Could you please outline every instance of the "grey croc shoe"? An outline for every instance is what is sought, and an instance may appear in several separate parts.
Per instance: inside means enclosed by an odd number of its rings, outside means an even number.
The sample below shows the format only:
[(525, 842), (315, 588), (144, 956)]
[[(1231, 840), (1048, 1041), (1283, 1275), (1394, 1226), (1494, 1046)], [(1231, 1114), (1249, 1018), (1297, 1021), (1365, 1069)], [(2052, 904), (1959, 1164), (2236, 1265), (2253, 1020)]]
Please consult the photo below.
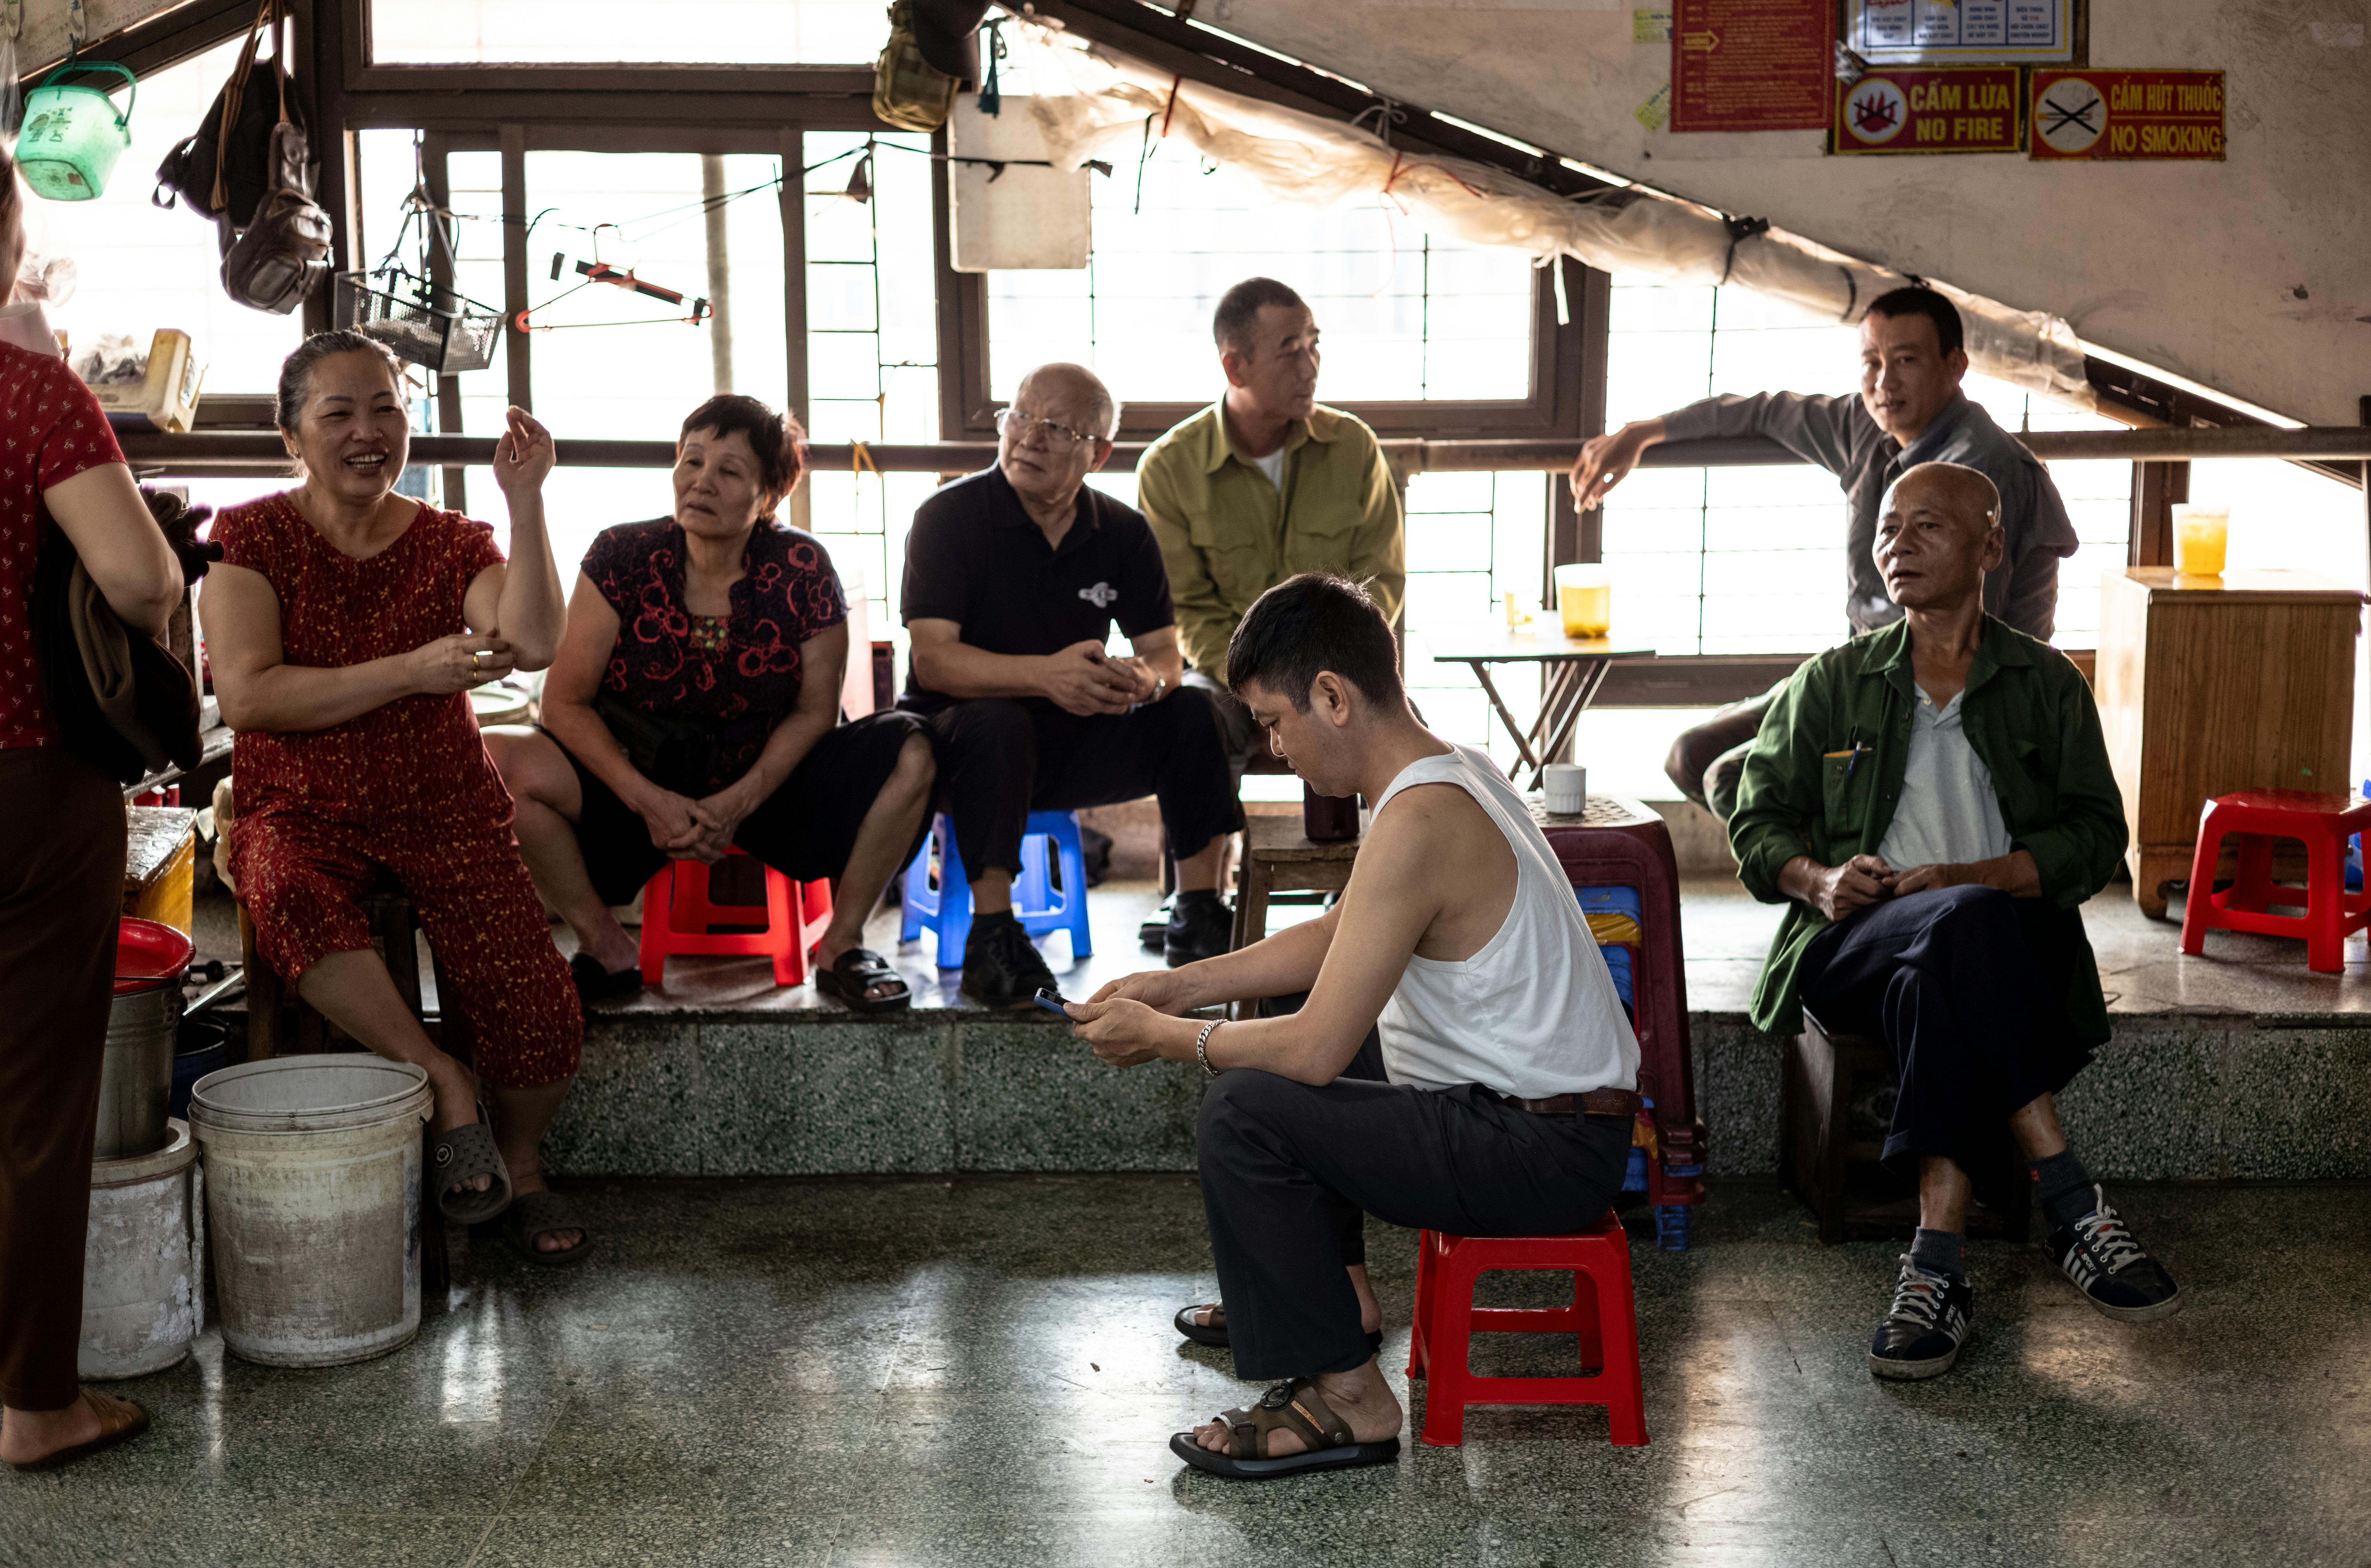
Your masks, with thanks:
[[(488, 1124), (483, 1120), (430, 1135), (426, 1151), (430, 1179), (439, 1209), (448, 1219), (466, 1225), (480, 1224), (500, 1216), (512, 1202), (513, 1191), (508, 1175)], [(492, 1185), (482, 1192), (462, 1189), (458, 1184), (484, 1174), (494, 1178)]]
[[(518, 1195), (503, 1218), (503, 1235), (526, 1260), (543, 1266), (566, 1266), (579, 1263), (595, 1249), (595, 1237), (581, 1213), (570, 1200), (548, 1190)], [(538, 1237), (548, 1233), (571, 1230), (582, 1232), (582, 1237), (574, 1247), (559, 1250), (545, 1250), (535, 1246)]]

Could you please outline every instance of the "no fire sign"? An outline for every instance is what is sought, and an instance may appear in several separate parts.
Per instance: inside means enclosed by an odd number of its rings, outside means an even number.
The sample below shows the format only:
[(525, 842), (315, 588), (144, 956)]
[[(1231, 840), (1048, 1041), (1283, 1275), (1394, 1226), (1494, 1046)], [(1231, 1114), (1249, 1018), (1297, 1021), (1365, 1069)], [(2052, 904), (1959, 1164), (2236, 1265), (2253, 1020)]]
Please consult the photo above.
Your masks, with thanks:
[(2037, 70), (2033, 73), (2030, 153), (2032, 159), (2222, 160), (2225, 156), (2225, 99), (2222, 71), (2091, 69), (2080, 71)]
[(2014, 66), (1954, 68), (1891, 68), (1865, 75), (1856, 83), (1839, 86), (1833, 135), (1834, 150), (1839, 154), (2014, 152), (2022, 145), (2019, 71)]

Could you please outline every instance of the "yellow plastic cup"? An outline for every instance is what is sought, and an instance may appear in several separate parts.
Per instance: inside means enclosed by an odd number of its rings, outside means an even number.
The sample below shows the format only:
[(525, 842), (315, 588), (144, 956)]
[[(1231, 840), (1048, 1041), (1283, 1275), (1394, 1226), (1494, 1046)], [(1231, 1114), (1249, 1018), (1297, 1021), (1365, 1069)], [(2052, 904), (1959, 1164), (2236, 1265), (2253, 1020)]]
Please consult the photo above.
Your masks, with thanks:
[(1582, 563), (1556, 566), (1553, 575), (1563, 630), (1567, 636), (1585, 638), (1603, 637), (1610, 632), (1611, 575), (1602, 564)]
[(2225, 570), (2229, 514), (2227, 507), (2185, 506), (2175, 508), (2174, 567), (2179, 574), (2219, 577)]

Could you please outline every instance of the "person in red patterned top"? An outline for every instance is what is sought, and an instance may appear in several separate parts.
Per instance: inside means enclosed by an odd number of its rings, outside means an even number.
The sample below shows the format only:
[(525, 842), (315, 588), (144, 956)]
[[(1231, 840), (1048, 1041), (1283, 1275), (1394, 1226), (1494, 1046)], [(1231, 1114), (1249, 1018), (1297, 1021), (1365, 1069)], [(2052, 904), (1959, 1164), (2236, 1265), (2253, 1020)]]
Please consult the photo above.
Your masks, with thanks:
[(815, 950), (816, 987), (861, 1012), (905, 1008), (911, 993), (884, 958), (862, 947), (862, 927), (888, 882), (919, 845), (936, 772), (929, 729), (916, 715), (892, 711), (839, 723), (848, 643), (846, 603), (827, 554), (813, 536), (775, 522), (773, 513), (800, 477), (802, 434), (795, 422), (752, 398), (721, 394), (692, 412), (679, 433), (673, 517), (605, 529), (587, 552), (570, 605), (566, 637), (541, 693), (541, 729), (492, 729), (487, 741), (516, 800), (518, 841), (545, 900), (576, 932), (581, 948), (570, 965), (586, 1000), (630, 993), (641, 984), (636, 945), (613, 916), (672, 856), (716, 864), (735, 846), (792, 878), (838, 882), (832, 917)]
[[(583, 1028), (578, 1001), (513, 837), (510, 799), (479, 735), (467, 692), (514, 669), (544, 668), (559, 644), (565, 613), (544, 522), (540, 488), (554, 460), (549, 433), (514, 407), (492, 464), (512, 517), (512, 556), (506, 563), (487, 526), (394, 493), (410, 442), (399, 366), (373, 339), (346, 331), (311, 337), (283, 366), (278, 424), (304, 477), (300, 488), (222, 513), (212, 536), (226, 552), (204, 590), (208, 652), (223, 717), (232, 727), (237, 817), (229, 835), (230, 869), (262, 958), (323, 1016), (380, 1054), (423, 1067), (436, 1093), (430, 1156), (444, 1213), (469, 1224), (503, 1214), (511, 1240), (534, 1261), (577, 1261), (592, 1245), (581, 1216), (544, 1184), (538, 1148), (577, 1069)], [(388, 876), (410, 896), (476, 1044), (476, 1073), (431, 1043), (375, 950), (357, 900)], [(494, 1101), (492, 1132), (480, 1109), (480, 1074)]]
[[(22, 1469), (52, 1468), (142, 1433), (149, 1419), (135, 1402), (78, 1388), (76, 1365), (94, 1133), (115, 964), (126, 832), (121, 793), (104, 768), (67, 749), (48, 711), (29, 605), (38, 555), (53, 528), (72, 545), (111, 610), (138, 633), (160, 633), (184, 591), (182, 573), (140, 496), (96, 400), (58, 357), (0, 343), (0, 1460)], [(12, 165), (0, 154), (0, 302), (9, 298), (24, 252), (22, 198)]]

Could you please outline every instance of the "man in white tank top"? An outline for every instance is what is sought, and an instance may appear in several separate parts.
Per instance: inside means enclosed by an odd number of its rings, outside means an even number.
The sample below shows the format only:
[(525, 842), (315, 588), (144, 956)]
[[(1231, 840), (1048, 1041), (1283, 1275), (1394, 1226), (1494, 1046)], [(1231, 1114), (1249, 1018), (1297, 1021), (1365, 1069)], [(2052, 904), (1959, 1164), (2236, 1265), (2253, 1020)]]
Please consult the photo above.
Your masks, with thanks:
[[(1372, 799), (1374, 818), (1342, 899), (1327, 914), (1230, 955), (1115, 981), (1069, 1012), (1100, 1057), (1121, 1067), (1162, 1058), (1197, 1063), (1212, 1077), (1199, 1112), (1198, 1162), (1230, 1342), (1242, 1376), (1283, 1379), (1256, 1406), (1172, 1437), (1171, 1448), (1196, 1468), (1246, 1479), (1382, 1462), (1395, 1458), (1403, 1412), (1379, 1371), (1347, 1263), (1344, 1226), (1371, 1213), (1394, 1224), (1471, 1236), (1552, 1235), (1583, 1228), (1602, 1214), (1623, 1179), (1637, 1105), (1637, 1045), (1569, 884), (1520, 796), (1482, 753), (1447, 744), (1421, 726), (1404, 698), (1391, 629), (1365, 591), (1340, 578), (1305, 573), (1266, 593), (1243, 618), (1229, 647), (1230, 681), (1278, 752), (1318, 792)], [(1197, 1008), (1303, 991), (1309, 1001), (1295, 1014), (1221, 1024), (1181, 1016)], [(1388, 1083), (1343, 1076), (1371, 1028), (1379, 1028)]]

